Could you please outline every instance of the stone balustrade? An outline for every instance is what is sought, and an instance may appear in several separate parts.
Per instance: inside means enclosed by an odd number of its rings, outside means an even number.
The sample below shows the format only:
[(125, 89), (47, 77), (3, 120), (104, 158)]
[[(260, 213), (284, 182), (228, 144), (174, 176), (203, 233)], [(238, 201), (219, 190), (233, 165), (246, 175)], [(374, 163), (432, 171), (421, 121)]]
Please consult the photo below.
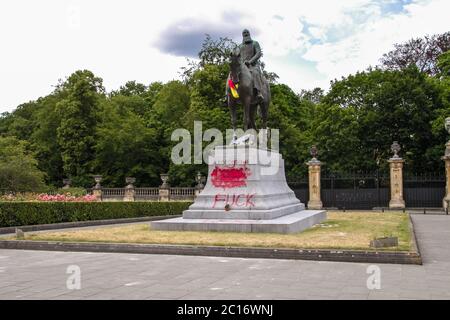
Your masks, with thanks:
[(88, 192), (96, 196), (99, 201), (193, 201), (200, 193), (203, 190), (205, 178), (200, 174), (197, 175), (196, 179), (198, 183), (196, 187), (171, 187), (168, 182), (169, 178), (169, 174), (161, 174), (161, 178), (163, 182), (160, 187), (144, 187), (140, 188), (134, 186), (135, 179), (131, 177), (127, 177), (126, 180), (127, 185), (123, 188), (109, 188), (101, 186), (102, 177), (98, 175), (94, 176), (96, 184), (93, 188), (88, 190)]

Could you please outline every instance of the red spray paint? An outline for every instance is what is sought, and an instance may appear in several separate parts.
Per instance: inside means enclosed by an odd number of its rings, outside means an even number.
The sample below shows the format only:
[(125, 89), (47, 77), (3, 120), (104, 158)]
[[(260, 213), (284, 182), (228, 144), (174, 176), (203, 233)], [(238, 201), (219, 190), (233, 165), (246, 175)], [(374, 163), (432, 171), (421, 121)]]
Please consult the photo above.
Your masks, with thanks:
[(216, 208), (216, 206), (223, 207), (227, 205), (229, 205), (232, 207), (254, 207), (255, 205), (253, 201), (256, 194), (216, 194), (214, 198), (214, 202), (212, 208)]
[(245, 165), (241, 168), (237, 168), (234, 164), (233, 167), (222, 167), (216, 166), (211, 174), (211, 179), (212, 183), (215, 187), (224, 189), (244, 187), (247, 185), (247, 178), (251, 173), (249, 169)]

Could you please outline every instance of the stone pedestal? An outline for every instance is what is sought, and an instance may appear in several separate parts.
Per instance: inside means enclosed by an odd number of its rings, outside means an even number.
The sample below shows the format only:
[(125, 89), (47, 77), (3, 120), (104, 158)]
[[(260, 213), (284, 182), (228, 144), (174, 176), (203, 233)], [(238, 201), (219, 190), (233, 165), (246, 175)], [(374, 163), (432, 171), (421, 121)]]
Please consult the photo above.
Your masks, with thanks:
[(391, 199), (389, 203), (389, 209), (405, 209), (405, 202), (403, 196), (403, 168), (404, 160), (398, 156), (392, 158), (388, 161), (390, 165), (390, 179)]
[(168, 182), (169, 180), (169, 174), (165, 173), (166, 174), (160, 174), (161, 179), (163, 183), (162, 184), (159, 189), (159, 201), (161, 201), (165, 202), (170, 201), (170, 186)]
[(125, 189), (123, 201), (127, 202), (131, 202), (135, 201), (135, 191), (134, 187), (127, 186)]
[(446, 177), (446, 189), (445, 196), (443, 200), (443, 208), (447, 210), (450, 199), (450, 155), (447, 155), (441, 158), (445, 161)]
[(93, 188), (93, 195), (96, 197), (97, 201), (102, 201), (102, 195), (101, 184), (100, 184), (102, 180), (102, 176), (100, 175), (94, 175), (94, 179), (96, 183), (96, 184)]
[(326, 211), (307, 211), (302, 203), (296, 198), (294, 193), (287, 185), (284, 169), (284, 161), (279, 153), (246, 146), (218, 146), (209, 158), (209, 171), (206, 185), (189, 209), (183, 212), (183, 217), (172, 219), (152, 222), (152, 228), (158, 230), (191, 230), (214, 231), (292, 233), (299, 232), (314, 225), (326, 219)]
[(99, 188), (94, 188), (93, 191), (93, 195), (96, 197), (97, 201), (102, 201), (102, 190)]
[(170, 189), (168, 188), (160, 188), (159, 191), (159, 201), (166, 202), (170, 200)]
[(320, 185), (321, 177), (321, 162), (316, 159), (313, 159), (307, 163), (309, 170), (309, 195), (310, 197), (308, 203), (308, 209), (315, 209), (319, 210), (323, 208), (323, 204), (321, 200), (321, 183)]

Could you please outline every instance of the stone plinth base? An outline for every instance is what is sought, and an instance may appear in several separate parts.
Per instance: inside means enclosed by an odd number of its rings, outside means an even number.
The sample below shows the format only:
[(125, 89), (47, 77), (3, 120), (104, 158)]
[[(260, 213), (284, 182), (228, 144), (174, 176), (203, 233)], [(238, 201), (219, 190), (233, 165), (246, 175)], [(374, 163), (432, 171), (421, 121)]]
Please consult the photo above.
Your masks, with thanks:
[(305, 206), (295, 195), (286, 182), (283, 157), (277, 152), (261, 149), (251, 146), (217, 146), (209, 158), (209, 170), (207, 182), (204, 189), (196, 198), (194, 203), (184, 212), (182, 218), (152, 222), (152, 228), (158, 230), (220, 231), (241, 232), (295, 233), (310, 227), (326, 219), (326, 211), (305, 211)]
[(405, 201), (401, 200), (394, 199), (396, 200), (391, 200), (389, 203), (389, 208), (392, 209), (405, 209)]
[(253, 233), (279, 233), (284, 234), (297, 233), (309, 228), (316, 224), (320, 223), (327, 219), (326, 211), (303, 210), (297, 213), (286, 215), (275, 219), (259, 220), (225, 219), (191, 219), (177, 218), (160, 221), (151, 222), (152, 230), (190, 231), (209, 231), (230, 232)]
[(323, 208), (323, 204), (322, 201), (309, 201), (308, 204), (308, 209), (317, 210), (321, 210)]

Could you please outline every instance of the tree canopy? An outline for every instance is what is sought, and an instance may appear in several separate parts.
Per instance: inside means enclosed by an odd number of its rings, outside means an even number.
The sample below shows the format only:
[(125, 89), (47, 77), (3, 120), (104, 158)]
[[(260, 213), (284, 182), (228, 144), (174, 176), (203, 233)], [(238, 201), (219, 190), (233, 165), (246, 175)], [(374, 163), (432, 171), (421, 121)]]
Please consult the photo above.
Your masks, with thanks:
[(37, 168), (37, 161), (32, 153), (27, 148), (27, 142), (11, 137), (0, 137), (0, 190), (5, 191), (21, 192), (24, 191), (42, 191), (45, 189), (44, 178), (44, 173)]
[(450, 50), (450, 32), (445, 32), (447, 33), (412, 39), (404, 43), (395, 45), (395, 49), (383, 55), (381, 60), (382, 66), (388, 70), (401, 70), (406, 68), (411, 65), (415, 65), (420, 71), (431, 75), (435, 75), (439, 73), (438, 60), (441, 55), (449, 50)]

